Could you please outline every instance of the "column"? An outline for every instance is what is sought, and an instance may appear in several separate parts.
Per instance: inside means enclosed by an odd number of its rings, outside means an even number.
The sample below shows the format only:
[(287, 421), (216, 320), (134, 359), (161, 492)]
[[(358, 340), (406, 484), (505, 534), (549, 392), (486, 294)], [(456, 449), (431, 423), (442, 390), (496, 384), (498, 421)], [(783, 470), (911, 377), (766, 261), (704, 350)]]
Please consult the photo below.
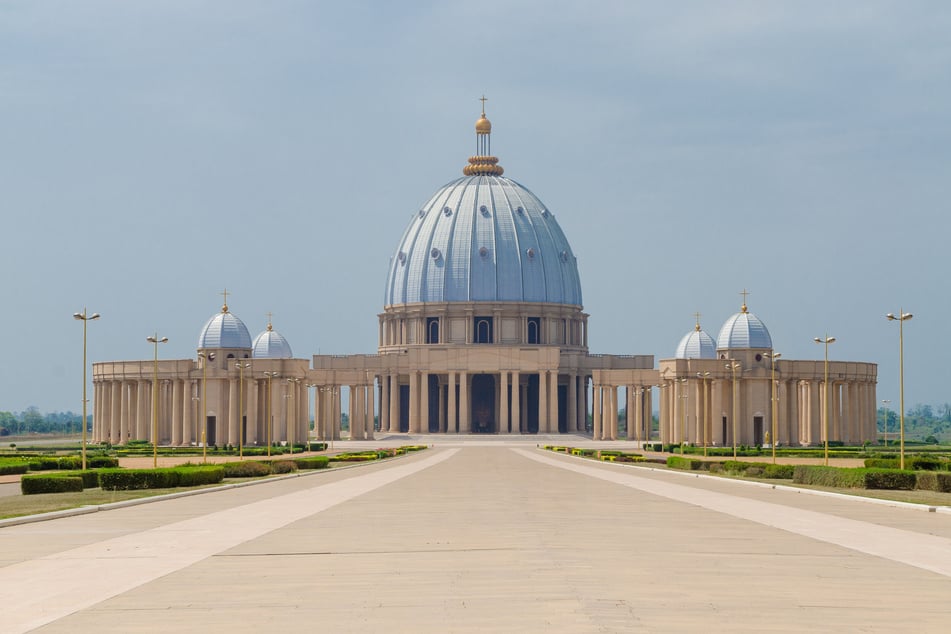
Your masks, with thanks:
[(540, 371), (538, 385), (538, 433), (548, 433), (549, 429), (549, 423), (547, 405), (548, 405), (547, 392), (548, 379), (546, 371)]
[(521, 434), (521, 403), (520, 394), (521, 390), (520, 379), (520, 374), (517, 370), (512, 372), (511, 383), (512, 394), (511, 399), (511, 430), (513, 434)]
[(420, 389), (419, 412), (419, 429), (420, 433), (426, 434), (430, 433), (430, 409), (429, 405), (430, 401), (429, 387), (430, 381), (430, 374), (424, 372), (420, 374)]
[(127, 385), (124, 380), (118, 383), (120, 412), (119, 417), (119, 436), (122, 443), (126, 443), (129, 437), (127, 430), (129, 423), (129, 405)]
[(113, 444), (122, 444), (120, 421), (121, 419), (121, 396), (120, 383), (117, 381), (110, 381), (110, 436), (109, 441)]
[(375, 391), (373, 382), (365, 387), (366, 395), (366, 417), (367, 421), (365, 427), (367, 440), (375, 440), (374, 429), (374, 421), (376, 405)]
[(498, 432), (501, 434), (509, 434), (509, 429), (508, 413), (509, 411), (509, 400), (508, 396), (509, 388), (509, 372), (502, 370), (499, 376), (499, 384), (500, 388), (499, 395)]
[(566, 433), (574, 433), (578, 431), (579, 425), (577, 414), (577, 375), (573, 372), (568, 375), (568, 383), (566, 407)]
[(239, 418), (240, 414), (238, 411), (238, 385), (237, 381), (233, 379), (228, 379), (229, 395), (228, 422), (228, 431), (226, 439), (223, 439), (222, 444), (229, 444), (237, 446), (239, 435)]
[(577, 407), (577, 429), (583, 433), (587, 433), (587, 376), (581, 375), (577, 377), (578, 384)]
[(448, 423), (447, 433), (458, 433), (457, 420), (457, 392), (456, 388), (457, 380), (457, 376), (455, 372), (449, 372), (448, 377), (448, 403), (447, 407)]
[(438, 432), (443, 434), (447, 432), (447, 413), (446, 409), (447, 405), (447, 386), (443, 384), (439, 386), (438, 395)]
[(460, 374), (459, 417), (459, 432), (467, 434), (471, 432), (470, 419), (470, 411), (468, 391), (468, 373), (463, 370)]
[(259, 385), (259, 381), (252, 378), (245, 380), (247, 388), (246, 403), (247, 420), (246, 427), (247, 430), (246, 439), (246, 445), (258, 445), (261, 438), (259, 426), (259, 412), (258, 407)]
[(602, 440), (602, 387), (599, 385), (595, 385), (593, 389), (593, 411), (592, 415), (593, 423), (593, 427), (592, 440)]
[(390, 392), (390, 379), (389, 375), (380, 375), (379, 379), (380, 385), (380, 410), (379, 414), (380, 426), (380, 431), (385, 432), (389, 426), (389, 414)]
[(400, 394), (399, 381), (399, 375), (394, 373), (389, 376), (390, 387), (389, 390), (390, 399), (389, 406), (389, 431), (392, 433), (399, 433), (400, 429), (399, 421), (400, 417), (400, 409), (399, 398)]
[(409, 433), (419, 433), (420, 426), (419, 421), (419, 371), (411, 371), (409, 374)]
[(341, 413), (342, 401), (341, 395), (342, 385), (334, 385), (334, 388), (332, 402), (332, 418), (330, 428), (333, 439), (337, 440), (341, 439), (340, 430)]
[(184, 383), (183, 388), (182, 430), (181, 445), (190, 446), (193, 439), (193, 423), (194, 413), (197, 401), (193, 401), (194, 387), (194, 381), (189, 381)]
[(183, 388), (183, 381), (179, 379), (173, 379), (172, 384), (172, 425), (170, 438), (172, 446), (180, 446), (182, 438), (182, 426), (183, 422), (182, 418)]
[(349, 384), (348, 388), (349, 392), (348, 407), (348, 415), (350, 431), (350, 440), (358, 440), (358, 430), (359, 422), (357, 419), (357, 401), (354, 386)]
[(549, 433), (559, 433), (559, 418), (558, 395), (558, 379), (559, 375), (557, 369), (550, 371), (549, 378), (549, 390), (548, 395), (550, 404), (548, 409), (549, 425)]

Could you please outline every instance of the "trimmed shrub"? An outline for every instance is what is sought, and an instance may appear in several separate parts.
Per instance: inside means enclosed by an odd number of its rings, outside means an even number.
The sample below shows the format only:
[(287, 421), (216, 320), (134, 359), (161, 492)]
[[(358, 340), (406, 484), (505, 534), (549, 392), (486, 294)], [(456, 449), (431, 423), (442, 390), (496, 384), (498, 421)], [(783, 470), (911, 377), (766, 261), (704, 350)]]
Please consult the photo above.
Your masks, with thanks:
[(87, 468), (117, 468), (119, 463), (118, 458), (109, 456), (103, 456), (87, 456)]
[(908, 460), (906, 460), (906, 467), (915, 470), (938, 471), (942, 469), (943, 465), (942, 461), (939, 458), (930, 456), (922, 456), (913, 456)]
[(81, 456), (65, 456), (57, 458), (58, 465), (58, 469), (65, 470), (77, 470), (82, 469), (82, 460)]
[(315, 452), (322, 451), (326, 450), (328, 446), (326, 442), (317, 442), (311, 441), (308, 448), (310, 452)]
[(794, 465), (768, 464), (764, 467), (763, 477), (769, 479), (793, 479)]
[(864, 469), (846, 469), (814, 465), (795, 465), (793, 479), (795, 483), (833, 487), (852, 488), (864, 488), (865, 484), (864, 475)]
[(864, 460), (864, 466), (867, 468), (897, 469), (899, 465), (899, 458), (869, 458)]
[(746, 469), (744, 473), (745, 477), (764, 477), (765, 472), (765, 468), (757, 465), (752, 465)]
[(916, 485), (918, 489), (940, 492), (951, 493), (951, 473), (927, 471), (916, 472)]
[(224, 476), (224, 469), (219, 466), (181, 466), (173, 468), (147, 469), (108, 469), (100, 471), (100, 486), (105, 490), (129, 490), (163, 488), (174, 488), (180, 486), (193, 486), (203, 484), (211, 484), (220, 482)]
[(219, 465), (206, 465), (201, 466), (185, 466), (174, 468), (179, 474), (179, 482), (177, 486), (184, 487), (197, 486), (220, 483), (224, 477), (224, 469)]
[(55, 470), (59, 468), (59, 460), (55, 457), (37, 457), (35, 458), (31, 458), (29, 462), (29, 470), (34, 471)]
[(43, 475), (24, 475), (21, 479), (21, 492), (25, 495), (48, 493), (75, 492), (79, 492), (83, 491), (83, 480), (81, 477), (72, 475), (61, 475), (45, 474)]
[(220, 465), (223, 469), (224, 477), (231, 478), (258, 477), (266, 476), (271, 474), (271, 467), (268, 463), (255, 461), (238, 461), (224, 463)]
[(887, 469), (866, 469), (864, 475), (864, 484), (866, 489), (912, 490), (916, 487), (917, 480), (915, 472)]
[(29, 469), (29, 463), (21, 460), (0, 460), (0, 475), (21, 474), (26, 473)]
[(701, 470), (703, 461), (698, 459), (692, 459), (676, 456), (670, 456), (665, 460), (668, 467), (676, 469), (689, 470)]
[(298, 471), (298, 466), (294, 460), (279, 460), (271, 463), (271, 472), (275, 474), (284, 474)]
[(314, 456), (312, 457), (300, 458), (293, 460), (299, 469), (304, 470), (323, 469), (328, 468), (330, 460), (328, 456)]

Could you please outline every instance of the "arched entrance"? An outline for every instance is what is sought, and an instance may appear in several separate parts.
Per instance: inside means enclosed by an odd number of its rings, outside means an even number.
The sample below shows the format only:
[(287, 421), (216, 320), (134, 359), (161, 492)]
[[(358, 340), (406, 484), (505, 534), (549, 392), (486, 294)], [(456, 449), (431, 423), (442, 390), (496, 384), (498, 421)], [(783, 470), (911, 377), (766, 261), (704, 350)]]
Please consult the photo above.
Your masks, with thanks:
[(496, 376), (487, 374), (477, 374), (472, 377), (471, 412), (471, 425), (473, 433), (493, 433), (497, 431), (496, 387)]

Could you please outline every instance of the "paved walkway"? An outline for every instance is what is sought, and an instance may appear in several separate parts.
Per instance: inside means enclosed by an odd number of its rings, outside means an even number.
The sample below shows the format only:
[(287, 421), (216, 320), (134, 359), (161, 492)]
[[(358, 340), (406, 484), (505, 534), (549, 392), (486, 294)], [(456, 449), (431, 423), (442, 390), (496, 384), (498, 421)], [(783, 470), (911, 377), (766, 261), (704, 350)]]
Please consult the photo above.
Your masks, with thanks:
[(339, 632), (661, 632), (703, 628), (711, 631), (946, 632), (951, 614), (951, 516), (634, 467), (594, 462), (535, 449), (534, 442), (456, 442), (391, 461), (70, 518), (0, 529), (0, 632), (239, 632), (320, 630)]

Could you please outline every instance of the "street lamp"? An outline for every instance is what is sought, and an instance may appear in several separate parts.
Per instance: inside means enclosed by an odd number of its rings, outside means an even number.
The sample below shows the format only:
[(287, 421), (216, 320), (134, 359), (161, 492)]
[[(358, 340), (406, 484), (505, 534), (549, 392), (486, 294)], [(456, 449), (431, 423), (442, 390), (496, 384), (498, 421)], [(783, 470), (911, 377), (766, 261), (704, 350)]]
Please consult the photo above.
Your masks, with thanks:
[(267, 425), (267, 456), (271, 457), (272, 433), (273, 424), (271, 412), (271, 380), (280, 374), (276, 371), (265, 371), (264, 374), (267, 379), (267, 405), (266, 409)]
[(828, 467), (828, 452), (829, 430), (828, 431), (831, 404), (829, 398), (828, 369), (828, 345), (836, 341), (835, 337), (829, 337), (827, 334), (824, 338), (814, 337), (814, 343), (825, 345), (824, 378), (824, 382), (825, 402), (823, 428), (824, 442), (824, 465)]
[(154, 344), (153, 384), (152, 391), (153, 391), (152, 408), (152, 433), (153, 455), (153, 468), (157, 468), (157, 450), (158, 436), (157, 413), (158, 382), (157, 378), (158, 370), (158, 343), (168, 343), (168, 337), (159, 338), (156, 332), (153, 336), (148, 336), (147, 341)]
[(887, 447), (888, 433), (888, 416), (889, 412), (888, 405), (892, 401), (889, 399), (882, 399), (883, 406), (884, 412), (884, 428), (883, 432), (884, 440), (884, 446)]
[(244, 370), (251, 367), (251, 363), (239, 362), (234, 365), (239, 371), (239, 406), (238, 410), (239, 422), (239, 460), (243, 460), (243, 444), (245, 433), (245, 419), (243, 407), (243, 374)]
[(687, 411), (689, 403), (688, 380), (687, 378), (682, 378), (678, 380), (682, 387), (682, 393), (678, 396), (683, 399), (684, 399), (682, 405), (682, 432), (680, 442), (681, 455), (685, 455), (686, 435), (687, 426), (686, 424), (687, 418)]
[(772, 462), (776, 465), (776, 450), (777, 438), (778, 416), (778, 407), (777, 384), (775, 378), (775, 361), (783, 356), (781, 353), (772, 352), (774, 353), (764, 353), (765, 356), (771, 359), (771, 376), (772, 398), (772, 423), (771, 427), (772, 431), (771, 445), (772, 453)]
[(87, 456), (86, 452), (87, 434), (87, 360), (87, 325), (88, 321), (100, 319), (100, 313), (94, 313), (91, 315), (87, 315), (87, 311), (84, 306), (82, 313), (74, 313), (74, 319), (83, 321), (83, 385), (82, 408), (82, 438), (81, 443), (82, 465), (82, 470), (85, 471), (87, 467)]
[(732, 372), (733, 396), (733, 408), (732, 435), (733, 457), (735, 461), (737, 458), (737, 430), (738, 408), (737, 372), (742, 369), (742, 364), (737, 361), (732, 361), (724, 366)]
[(903, 322), (910, 319), (914, 316), (909, 313), (905, 313), (900, 309), (898, 316), (890, 313), (885, 316), (890, 321), (899, 321), (900, 363), (900, 410), (899, 414), (900, 422), (900, 469), (904, 469), (905, 460), (904, 451), (904, 394), (903, 387), (904, 383), (903, 378)]
[(206, 389), (206, 369), (209, 362), (214, 361), (216, 353), (204, 351), (198, 351), (198, 356), (202, 361), (202, 379), (201, 396), (202, 410), (201, 433), (201, 440), (203, 451), (203, 463), (207, 463), (207, 412)]
[(697, 372), (697, 377), (702, 381), (703, 391), (703, 412), (701, 425), (703, 429), (702, 433), (703, 441), (704, 457), (707, 457), (708, 437), (708, 429), (707, 420), (709, 416), (708, 409), (707, 386), (706, 382), (712, 374), (708, 371)]

